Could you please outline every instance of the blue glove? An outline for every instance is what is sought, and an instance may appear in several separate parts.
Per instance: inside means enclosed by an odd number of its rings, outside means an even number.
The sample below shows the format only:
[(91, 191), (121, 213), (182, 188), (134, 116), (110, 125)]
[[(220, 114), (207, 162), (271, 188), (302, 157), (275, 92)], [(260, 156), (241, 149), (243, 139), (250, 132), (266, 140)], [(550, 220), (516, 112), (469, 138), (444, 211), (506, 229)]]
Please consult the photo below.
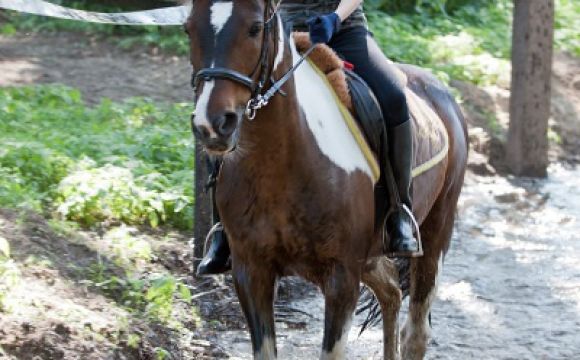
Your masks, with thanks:
[(312, 44), (321, 43), (328, 43), (331, 39), (333, 35), (337, 33), (340, 27), (341, 21), (340, 17), (334, 12), (329, 14), (316, 16), (311, 18), (307, 22), (309, 29), (310, 37)]

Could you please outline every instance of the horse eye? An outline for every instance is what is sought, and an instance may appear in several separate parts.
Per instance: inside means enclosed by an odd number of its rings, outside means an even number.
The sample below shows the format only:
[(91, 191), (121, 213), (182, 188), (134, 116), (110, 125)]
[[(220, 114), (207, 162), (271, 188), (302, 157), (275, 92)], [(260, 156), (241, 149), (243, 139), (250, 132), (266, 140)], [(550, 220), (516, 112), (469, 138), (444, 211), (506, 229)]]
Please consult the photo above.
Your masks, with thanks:
[(248, 32), (250, 37), (255, 37), (261, 32), (262, 28), (262, 24), (257, 22), (257, 23), (252, 24), (252, 25), (249, 30), (249, 32)]

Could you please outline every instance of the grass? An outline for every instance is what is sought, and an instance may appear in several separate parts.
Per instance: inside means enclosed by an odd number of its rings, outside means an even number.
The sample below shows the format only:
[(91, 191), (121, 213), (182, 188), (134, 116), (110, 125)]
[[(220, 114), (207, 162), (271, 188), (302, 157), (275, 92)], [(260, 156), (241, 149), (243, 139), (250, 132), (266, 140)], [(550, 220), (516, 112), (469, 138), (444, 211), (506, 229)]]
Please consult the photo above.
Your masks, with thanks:
[(71, 220), (88, 227), (104, 222), (157, 226), (166, 223), (180, 229), (191, 229), (193, 218), (192, 176), (193, 172), (193, 142), (188, 121), (188, 105), (156, 105), (144, 99), (134, 99), (118, 104), (106, 99), (93, 109), (83, 103), (80, 93), (76, 90), (60, 86), (36, 86), (0, 89), (0, 141), (3, 145), (0, 151), (0, 207), (33, 209), (60, 218)]
[[(179, 308), (174, 306), (175, 301), (191, 302), (189, 290), (182, 282), (170, 274), (143, 274), (142, 270), (153, 261), (154, 255), (149, 243), (133, 234), (133, 229), (127, 225), (170, 226), (184, 231), (193, 227), (193, 141), (188, 120), (189, 104), (166, 105), (153, 103), (144, 99), (132, 99), (120, 104), (105, 99), (95, 107), (86, 106), (78, 90), (56, 85), (0, 89), (0, 207), (41, 212), (49, 218), (49, 226), (58, 234), (67, 238), (74, 238), (79, 229), (105, 225), (105, 231), (99, 245), (103, 253), (125, 272), (123, 277), (115, 276), (97, 259), (91, 268), (81, 269), (88, 285), (99, 289), (137, 316), (178, 327), (179, 323), (171, 320)], [(18, 280), (18, 269), (10, 254), (8, 241), (0, 237), (0, 311), (4, 311), (4, 300)]]

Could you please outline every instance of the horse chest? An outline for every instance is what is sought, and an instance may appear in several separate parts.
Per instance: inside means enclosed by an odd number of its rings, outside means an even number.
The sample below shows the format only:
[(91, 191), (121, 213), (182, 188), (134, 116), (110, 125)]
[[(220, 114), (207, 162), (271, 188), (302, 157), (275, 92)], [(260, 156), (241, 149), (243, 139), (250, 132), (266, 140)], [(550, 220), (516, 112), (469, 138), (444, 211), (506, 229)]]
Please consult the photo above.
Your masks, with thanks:
[(274, 196), (261, 192), (243, 191), (236, 202), (236, 211), (229, 209), (224, 212), (224, 222), (230, 234), (232, 243), (254, 258), (269, 259), (284, 267), (304, 266), (308, 264), (318, 263), (323, 259), (337, 257), (340, 250), (340, 238), (346, 234), (344, 228), (348, 226), (347, 222), (339, 221), (342, 217), (337, 214), (337, 208), (328, 206), (328, 192), (317, 192), (312, 189), (297, 192), (292, 191)]

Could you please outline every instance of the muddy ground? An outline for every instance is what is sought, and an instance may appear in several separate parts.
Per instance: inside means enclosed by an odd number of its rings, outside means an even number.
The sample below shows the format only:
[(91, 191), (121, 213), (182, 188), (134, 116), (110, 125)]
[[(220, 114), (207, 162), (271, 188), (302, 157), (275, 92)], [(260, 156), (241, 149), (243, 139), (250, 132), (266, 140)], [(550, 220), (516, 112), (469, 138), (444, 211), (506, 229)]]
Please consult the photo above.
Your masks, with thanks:
[[(500, 176), (488, 163), (488, 157), (505, 131), (509, 90), (496, 87), (479, 88), (460, 82), (453, 83), (464, 99), (463, 106), (470, 124), (472, 149), (470, 166), (459, 208), (459, 218), (450, 251), (447, 256), (437, 299), (433, 307), (433, 335), (427, 359), (573, 359), (580, 354), (580, 213), (580, 169), (574, 167), (580, 160), (580, 60), (560, 52), (555, 56), (552, 129), (562, 140), (551, 145), (550, 156), (553, 162), (547, 180), (531, 180)], [(192, 288), (201, 319), (188, 318), (186, 303), (177, 308), (185, 326), (179, 333), (154, 324), (138, 321), (120, 325), (117, 319), (126, 317), (125, 310), (109, 296), (83, 285), (81, 269), (88, 268), (103, 251), (100, 232), (62, 233), (39, 215), (0, 210), (0, 235), (9, 240), (14, 249), (14, 257), (21, 267), (23, 280), (14, 294), (21, 311), (9, 314), (0, 313), (0, 345), (8, 359), (155, 359), (157, 347), (164, 347), (176, 359), (250, 358), (249, 340), (227, 276), (200, 281), (189, 278), (188, 234), (134, 229), (138, 237), (151, 244), (158, 258), (153, 263), (144, 265), (140, 271), (169, 272), (186, 279)], [(121, 51), (105, 41), (74, 35), (28, 36), (0, 37), (0, 86), (59, 82), (79, 88), (90, 103), (97, 103), (103, 96), (118, 100), (133, 96), (147, 96), (162, 101), (180, 102), (192, 100), (189, 85), (190, 69), (185, 57), (154, 55), (150, 49)], [(317, 359), (321, 340), (323, 309), (322, 300), (317, 290), (295, 279), (282, 284), (277, 310), (280, 359)], [(356, 326), (350, 336), (348, 359), (380, 359), (381, 328), (372, 328), (358, 339)], [(138, 348), (128, 346), (123, 332), (139, 332), (142, 336)], [(500, 126), (491, 130), (489, 114), (493, 114)]]

